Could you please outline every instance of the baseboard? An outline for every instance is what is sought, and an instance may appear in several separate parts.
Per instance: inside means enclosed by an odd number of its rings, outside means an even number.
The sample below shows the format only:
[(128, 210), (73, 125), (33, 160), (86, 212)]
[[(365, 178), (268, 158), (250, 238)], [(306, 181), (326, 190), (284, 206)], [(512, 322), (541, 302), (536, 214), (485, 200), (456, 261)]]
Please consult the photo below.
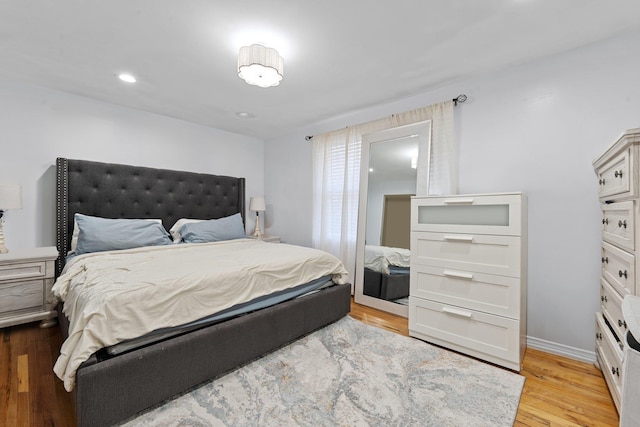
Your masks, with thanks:
[(595, 351), (589, 351), (565, 345), (528, 336), (527, 339), (527, 346), (534, 349), (566, 357), (588, 363), (596, 363), (596, 356)]

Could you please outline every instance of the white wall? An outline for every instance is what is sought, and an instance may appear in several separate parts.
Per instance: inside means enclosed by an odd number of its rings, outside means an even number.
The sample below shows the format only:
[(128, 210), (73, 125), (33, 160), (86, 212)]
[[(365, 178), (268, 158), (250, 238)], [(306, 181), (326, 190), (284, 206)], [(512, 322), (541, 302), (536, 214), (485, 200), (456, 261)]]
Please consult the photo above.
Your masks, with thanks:
[[(263, 194), (264, 158), (264, 143), (260, 140), (157, 115), (121, 107), (51, 90), (5, 81), (0, 83), (0, 183), (21, 184), (23, 193), (23, 210), (5, 212), (5, 241), (9, 250), (44, 245), (55, 245), (55, 160), (59, 157), (118, 163), (246, 177), (248, 197)], [(247, 228), (253, 230), (254, 220), (248, 215)]]
[[(470, 100), (455, 109), (460, 172), (460, 193), (523, 191), (529, 196), (528, 336), (593, 354), (595, 312), (598, 308), (600, 220), (596, 181), (591, 161), (614, 142), (623, 130), (640, 126), (640, 57), (635, 53), (640, 45), (640, 33), (636, 32), (564, 54), (452, 85), (438, 90), (343, 116), (293, 132), (289, 135), (265, 142), (265, 192), (272, 210), (268, 214), (272, 233), (281, 235), (284, 240), (306, 245), (311, 245), (311, 150), (304, 137), (442, 101), (464, 92)], [(285, 178), (286, 171), (296, 179)]]

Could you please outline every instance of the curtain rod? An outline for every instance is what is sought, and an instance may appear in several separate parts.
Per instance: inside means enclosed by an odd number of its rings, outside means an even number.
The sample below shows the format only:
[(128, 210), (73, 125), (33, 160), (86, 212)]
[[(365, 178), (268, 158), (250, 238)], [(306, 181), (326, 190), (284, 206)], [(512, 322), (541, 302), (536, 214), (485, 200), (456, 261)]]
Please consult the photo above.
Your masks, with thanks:
[[(467, 96), (465, 94), (461, 94), (456, 97), (452, 99), (452, 101), (454, 104), (455, 107), (456, 105), (457, 107), (458, 103), (463, 103), (467, 100)], [(314, 136), (312, 135), (309, 135), (304, 137), (306, 141), (310, 141), (312, 140)]]

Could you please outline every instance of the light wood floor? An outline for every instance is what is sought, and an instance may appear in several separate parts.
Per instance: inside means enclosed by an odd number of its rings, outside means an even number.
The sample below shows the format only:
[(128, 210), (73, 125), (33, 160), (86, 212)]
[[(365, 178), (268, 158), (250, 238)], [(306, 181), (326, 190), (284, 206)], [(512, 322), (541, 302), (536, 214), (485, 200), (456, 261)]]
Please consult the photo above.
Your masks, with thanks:
[[(71, 426), (75, 426), (71, 396), (64, 390), (60, 381), (53, 374), (52, 367), (59, 350), (61, 341), (59, 328), (40, 329), (37, 323), (0, 329), (0, 426)], [(515, 425), (519, 427), (526, 426), (618, 426), (618, 416), (600, 371), (592, 365), (534, 350), (527, 349), (522, 374), (526, 379)], [(366, 323), (387, 329), (403, 335), (408, 335), (407, 319), (353, 303), (351, 316)]]

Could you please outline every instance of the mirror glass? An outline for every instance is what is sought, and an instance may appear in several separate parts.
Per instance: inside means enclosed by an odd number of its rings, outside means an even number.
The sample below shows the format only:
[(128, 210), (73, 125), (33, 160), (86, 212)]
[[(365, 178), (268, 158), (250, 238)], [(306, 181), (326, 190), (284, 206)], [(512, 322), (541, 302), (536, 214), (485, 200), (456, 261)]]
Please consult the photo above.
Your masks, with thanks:
[(368, 305), (387, 311), (406, 316), (408, 311), (410, 272), (410, 232), (411, 196), (415, 196), (419, 177), (419, 166), (428, 162), (429, 132), (428, 124), (420, 123), (415, 125), (392, 129), (363, 137), (363, 147), (358, 234), (358, 247), (355, 298), (356, 302)]

